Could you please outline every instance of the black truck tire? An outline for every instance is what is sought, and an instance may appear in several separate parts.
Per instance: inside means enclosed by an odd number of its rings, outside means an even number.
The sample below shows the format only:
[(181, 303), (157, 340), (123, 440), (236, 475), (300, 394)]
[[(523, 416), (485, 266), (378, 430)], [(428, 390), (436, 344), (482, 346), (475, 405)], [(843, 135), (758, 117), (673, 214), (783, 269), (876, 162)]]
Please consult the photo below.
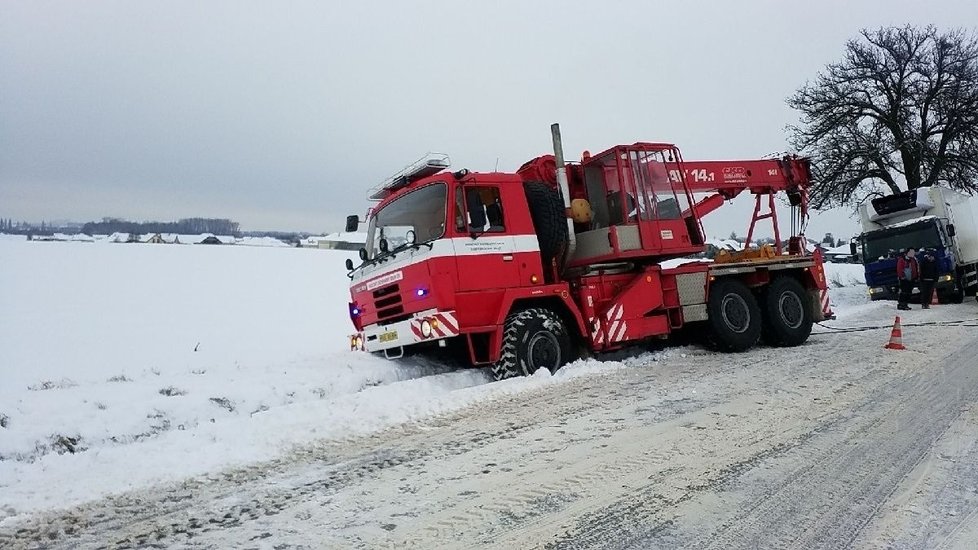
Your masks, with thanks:
[(761, 310), (753, 294), (746, 285), (737, 280), (728, 279), (714, 282), (709, 289), (707, 330), (707, 340), (711, 347), (720, 351), (737, 352), (746, 351), (755, 345), (760, 338), (762, 325)]
[(551, 261), (557, 259), (558, 270), (562, 270), (563, 255), (569, 239), (567, 219), (561, 198), (557, 190), (542, 182), (525, 182), (524, 187), (525, 194), (533, 223), (538, 240), (543, 263), (545, 267), (551, 265)]
[(532, 375), (540, 368), (546, 368), (553, 372), (563, 365), (572, 360), (573, 349), (570, 335), (566, 326), (559, 315), (548, 309), (542, 308), (529, 308), (510, 313), (505, 322), (501, 347), (500, 360), (490, 366), (495, 380), (501, 380), (515, 377)]
[[(944, 303), (959, 304), (963, 303), (965, 296), (965, 292), (961, 287), (960, 283), (961, 279), (959, 274), (959, 278), (955, 282), (954, 287), (950, 290), (938, 295), (941, 299), (939, 301)], [(924, 303), (925, 298), (921, 296), (922, 303)], [(930, 302), (928, 298), (926, 302)]]
[(800, 345), (806, 341), (811, 334), (813, 323), (811, 299), (808, 292), (798, 280), (791, 277), (778, 277), (773, 280), (763, 294), (762, 315), (763, 322), (762, 337), (765, 342), (774, 346), (791, 347)]

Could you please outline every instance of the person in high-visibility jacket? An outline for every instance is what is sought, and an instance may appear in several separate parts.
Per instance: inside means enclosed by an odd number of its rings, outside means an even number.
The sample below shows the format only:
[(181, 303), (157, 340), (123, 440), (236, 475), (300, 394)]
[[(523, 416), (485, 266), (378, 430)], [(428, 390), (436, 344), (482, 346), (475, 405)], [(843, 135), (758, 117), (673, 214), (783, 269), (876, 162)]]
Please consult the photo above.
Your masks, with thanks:
[(907, 310), (911, 309), (908, 304), (915, 284), (919, 279), (919, 265), (916, 257), (916, 252), (914, 248), (910, 246), (905, 253), (898, 258), (896, 267), (899, 286), (898, 307), (899, 310)]

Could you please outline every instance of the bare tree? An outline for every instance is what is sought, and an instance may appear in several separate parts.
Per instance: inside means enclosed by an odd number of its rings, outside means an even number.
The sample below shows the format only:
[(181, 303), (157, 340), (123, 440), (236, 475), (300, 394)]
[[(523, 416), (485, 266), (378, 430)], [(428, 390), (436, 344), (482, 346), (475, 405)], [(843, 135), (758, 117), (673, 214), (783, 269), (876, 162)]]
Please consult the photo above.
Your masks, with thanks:
[(801, 125), (790, 127), (792, 146), (812, 157), (815, 180), (811, 198), (814, 208), (859, 204), (871, 197), (939, 184), (970, 193), (978, 191), (978, 42), (974, 34), (960, 29), (942, 33), (933, 27), (919, 28), (909, 26), (862, 30), (860, 39), (848, 41), (843, 60), (830, 65), (788, 99), (789, 106), (802, 112)]

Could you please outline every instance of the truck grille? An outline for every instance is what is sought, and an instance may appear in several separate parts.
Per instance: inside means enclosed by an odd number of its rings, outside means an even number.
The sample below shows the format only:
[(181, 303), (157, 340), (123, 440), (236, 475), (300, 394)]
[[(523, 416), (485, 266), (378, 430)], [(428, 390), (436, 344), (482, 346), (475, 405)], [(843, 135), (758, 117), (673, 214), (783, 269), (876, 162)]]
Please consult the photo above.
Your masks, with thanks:
[(374, 309), (377, 313), (379, 324), (388, 324), (402, 320), (405, 316), (399, 287), (398, 283), (375, 290), (372, 294), (374, 299)]
[(894, 269), (882, 269), (872, 271), (872, 280), (876, 286), (895, 286), (897, 283), (897, 277)]

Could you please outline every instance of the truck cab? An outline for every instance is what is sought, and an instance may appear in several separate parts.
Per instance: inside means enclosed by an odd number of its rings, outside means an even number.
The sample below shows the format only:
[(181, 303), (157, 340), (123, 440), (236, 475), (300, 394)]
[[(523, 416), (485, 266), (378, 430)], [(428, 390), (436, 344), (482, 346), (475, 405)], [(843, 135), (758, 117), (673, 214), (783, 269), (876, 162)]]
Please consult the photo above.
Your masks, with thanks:
[(938, 276), (935, 285), (940, 301), (960, 303), (965, 295), (974, 291), (978, 284), (978, 254), (972, 205), (970, 199), (951, 190), (937, 187), (925, 187), (874, 199), (859, 209), (863, 231), (859, 238), (862, 248), (862, 259), (870, 295), (873, 300), (895, 300), (898, 293), (896, 269), (897, 257), (910, 247), (931, 252), (937, 259)]
[(544, 282), (544, 267), (522, 180), (517, 174), (454, 172), (425, 173), (442, 164), (424, 158), (384, 184), (369, 196), (378, 203), (369, 210), (366, 247), (361, 253), (362, 264), (351, 271), (351, 318), (359, 333), (352, 346), (398, 357), (406, 346), (445, 346), (444, 339), (459, 335), (460, 322), (467, 327), (493, 326), (498, 323), (498, 309), (506, 294), (531, 292)]

